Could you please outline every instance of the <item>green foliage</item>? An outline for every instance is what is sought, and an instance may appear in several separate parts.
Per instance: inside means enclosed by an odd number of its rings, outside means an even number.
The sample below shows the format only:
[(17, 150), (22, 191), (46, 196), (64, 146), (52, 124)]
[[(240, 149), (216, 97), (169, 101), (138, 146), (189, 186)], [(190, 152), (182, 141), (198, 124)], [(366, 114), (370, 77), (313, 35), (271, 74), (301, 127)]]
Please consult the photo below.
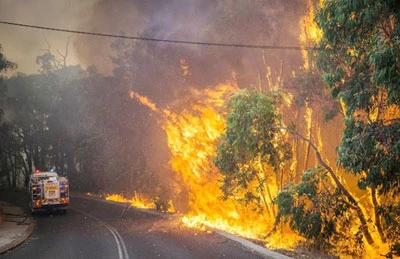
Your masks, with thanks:
[[(320, 204), (320, 199), (317, 195), (316, 190), (318, 190), (317, 185), (319, 183), (320, 179), (314, 176), (318, 173), (318, 170), (308, 170), (302, 175), (302, 180), (299, 184), (286, 186), (278, 195), (275, 201), (282, 216), (289, 220), (290, 217), (290, 224), (292, 228), (298, 230), (300, 234), (309, 239), (315, 240), (320, 238), (324, 234), (331, 235), (331, 232), (321, 232), (323, 226), (322, 224), (323, 220), (321, 210), (317, 210), (315, 206)], [(313, 204), (310, 206), (310, 201)]]
[(400, 233), (400, 202), (395, 203), (390, 201), (393, 200), (393, 195), (388, 195), (382, 205), (378, 208), (378, 213), (383, 219), (387, 229), (387, 237), (395, 243), (400, 243), (400, 236), (397, 234)]
[[(321, 189), (320, 186), (330, 185), (325, 171), (319, 168), (307, 170), (303, 173), (301, 181), (297, 184), (289, 184), (280, 192), (275, 200), (279, 210), (279, 214), (289, 223), (290, 227), (313, 243), (314, 247), (318, 249), (323, 248), (327, 250), (334, 249), (337, 245), (338, 241), (346, 239), (345, 231), (350, 231), (352, 224), (352, 216), (348, 213), (349, 207), (338, 190), (333, 191), (329, 191), (326, 187)], [(363, 251), (359, 245), (360, 250), (355, 251), (353, 247), (344, 247), (342, 252), (345, 252), (350, 255), (356, 255)], [(355, 242), (363, 240), (361, 232), (357, 239), (352, 240)]]
[(338, 150), (339, 158), (337, 162), (348, 171), (361, 177), (357, 185), (362, 189), (370, 188), (378, 190), (384, 205), (374, 207), (377, 213), (376, 224), (380, 221), (379, 217), (385, 218), (381, 237), (385, 235), (393, 242), (398, 239), (391, 233), (399, 233), (398, 227), (400, 219), (395, 209), (398, 199), (387, 198), (391, 195), (396, 196), (400, 193), (400, 84), (400, 5), (398, 1), (378, 0), (343, 0), (339, 1), (327, 0), (317, 14), (315, 20), (324, 33), (319, 45), (319, 50), (317, 56), (317, 64), (330, 88), (333, 96), (341, 100), (346, 108), (345, 129), (341, 144)]
[(324, 35), (320, 42), (320, 50), (317, 56), (317, 64), (324, 74), (324, 78), (332, 89), (334, 96), (342, 97), (347, 106), (347, 115), (351, 116), (354, 111), (361, 109), (369, 111), (373, 109), (376, 98), (382, 89), (388, 94), (387, 103), (400, 103), (400, 82), (399, 78), (400, 68), (400, 44), (399, 5), (392, 1), (376, 0), (358, 1), (349, 0), (337, 1), (324, 1), (324, 5), (316, 16), (316, 22), (323, 31)]
[(315, 109), (321, 109), (323, 113), (323, 121), (327, 122), (337, 116), (340, 112), (340, 104), (333, 98), (321, 76), (316, 70), (309, 70), (305, 71), (301, 71), (292, 76), (284, 85), (284, 89), (290, 91), (293, 95), (293, 101), (292, 109), (299, 110), (306, 105)]
[(343, 100), (346, 107), (346, 128), (339, 152), (339, 163), (349, 171), (357, 174), (366, 173), (366, 177), (360, 181), (360, 187), (372, 186), (379, 189), (383, 192), (387, 192), (392, 188), (400, 189), (400, 172), (398, 164), (400, 157), (400, 131), (398, 130), (400, 123), (399, 114), (389, 117), (388, 106), (400, 108), (400, 20), (399, 5), (395, 5), (390, 1), (326, 1), (316, 16), (316, 20), (324, 33), (324, 37), (321, 39), (317, 62), (332, 90), (333, 95)]
[(393, 189), (400, 190), (400, 120), (387, 125), (383, 125), (379, 122), (374, 122), (368, 123), (350, 118), (346, 120), (346, 127), (341, 145), (338, 149), (338, 153), (340, 154), (339, 163), (350, 171), (356, 174), (367, 175), (359, 181), (359, 185), (363, 190), (367, 186), (371, 186), (375, 188), (380, 188), (381, 193), (386, 193)]
[[(234, 95), (228, 103), (228, 112), (226, 130), (225, 134), (221, 137), (217, 155), (214, 161), (216, 165), (224, 177), (222, 188), (225, 198), (233, 196), (239, 200), (246, 202), (255, 201), (259, 202), (260, 198), (260, 192), (263, 188), (266, 175), (263, 171), (265, 164), (271, 165), (276, 170), (291, 156), (289, 147), (283, 139), (283, 135), (279, 128), (280, 124), (280, 117), (276, 109), (279, 99), (278, 93), (269, 94), (261, 93), (245, 89)], [(250, 183), (255, 180), (259, 182), (255, 191), (250, 188)]]
[(400, 243), (396, 243), (391, 247), (391, 251), (393, 255), (400, 256)]

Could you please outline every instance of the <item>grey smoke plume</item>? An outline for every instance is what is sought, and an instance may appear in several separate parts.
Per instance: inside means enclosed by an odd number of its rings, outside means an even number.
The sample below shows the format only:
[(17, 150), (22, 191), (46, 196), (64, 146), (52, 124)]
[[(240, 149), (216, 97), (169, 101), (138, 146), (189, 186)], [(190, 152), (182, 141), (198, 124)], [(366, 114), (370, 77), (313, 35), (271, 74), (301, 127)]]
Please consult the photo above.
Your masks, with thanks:
[[(1, 20), (6, 21), (43, 26), (64, 28), (73, 30), (79, 28), (81, 23), (85, 23), (86, 19), (92, 16), (92, 5), (96, 2), (91, 0), (85, 1), (77, 1), (61, 0), (57, 1), (45, 0), (26, 1), (24, 0), (2, 0), (0, 3), (0, 14)], [(11, 26), (2, 24), (0, 27), (0, 44), (2, 44), (5, 53), (9, 59), (18, 64), (18, 71), (25, 73), (37, 73), (38, 67), (35, 61), (37, 56), (42, 54), (50, 47), (53, 53), (57, 54), (57, 50), (65, 54), (66, 43), (71, 34), (47, 31)], [(70, 48), (68, 59), (69, 64), (77, 64), (79, 60), (75, 52)], [(15, 74), (15, 71), (10, 72)], [(73, 40), (75, 36), (70, 39)]]
[[(127, 35), (154, 38), (214, 42), (274, 45), (298, 46), (299, 24), (299, 17), (305, 14), (307, 6), (305, 0), (267, 1), (189, 0), (147, 1), (113, 1), (99, 0), (93, 6), (92, 15), (88, 21), (80, 26), (85, 30), (109, 33), (123, 33)], [(194, 84), (210, 84), (230, 76), (233, 70), (239, 74), (239, 78), (258, 78), (258, 73), (265, 69), (264, 58), (277, 74), (283, 60), (286, 74), (290, 74), (292, 69), (297, 69), (301, 64), (300, 53), (292, 51), (268, 50), (264, 53), (260, 50), (179, 45), (164, 43), (156, 43), (129, 41), (123, 43), (134, 47), (135, 56), (130, 57), (132, 63), (144, 62), (149, 63), (161, 62), (163, 66), (172, 66), (179, 67), (179, 59), (185, 58), (191, 68), (193, 79), (197, 77), (209, 78), (208, 82), (199, 82), (195, 80)], [(75, 40), (75, 48), (82, 62), (88, 65), (95, 65), (101, 72), (111, 73), (114, 67), (109, 56), (115, 56), (119, 49), (110, 47), (111, 39), (95, 39), (91, 37), (83, 36)], [(139, 56), (147, 56), (143, 61)]]

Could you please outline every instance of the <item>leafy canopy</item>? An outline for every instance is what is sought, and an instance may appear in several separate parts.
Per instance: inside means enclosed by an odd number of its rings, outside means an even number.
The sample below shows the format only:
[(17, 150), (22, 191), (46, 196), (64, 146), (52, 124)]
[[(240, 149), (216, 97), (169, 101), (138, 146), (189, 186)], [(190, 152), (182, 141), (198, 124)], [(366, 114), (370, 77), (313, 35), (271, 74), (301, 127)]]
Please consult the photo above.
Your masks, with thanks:
[(232, 96), (228, 104), (228, 111), (227, 122), (225, 134), (221, 138), (221, 142), (218, 148), (218, 152), (214, 162), (224, 176), (222, 189), (224, 192), (225, 197), (232, 196), (238, 197), (246, 202), (253, 199), (259, 199), (260, 197), (257, 191), (251, 190), (251, 181), (258, 180), (258, 190), (263, 188), (265, 174), (264, 169), (265, 164), (271, 165), (276, 170), (280, 167), (282, 163), (290, 157), (290, 150), (283, 140), (283, 134), (278, 127), (281, 123), (281, 119), (276, 109), (280, 96), (276, 93), (270, 94), (260, 93), (254, 90), (249, 90), (245, 89)]
[(378, 188), (383, 194), (395, 189), (400, 190), (400, 172), (399, 168), (400, 154), (400, 34), (400, 6), (398, 1), (380, 0), (347, 0), (335, 1), (327, 0), (316, 16), (316, 22), (323, 31), (323, 36), (321, 40), (317, 57), (317, 63), (332, 91), (333, 96), (341, 99), (346, 111), (346, 127), (341, 145), (338, 150), (339, 156), (339, 164), (354, 174), (361, 174), (362, 178), (359, 184), (361, 188), (371, 187)]
[(314, 19), (323, 32), (323, 36), (319, 44), (319, 50), (317, 54), (317, 64), (330, 88), (333, 96), (340, 99), (345, 109), (345, 129), (340, 147), (338, 149), (339, 156), (338, 161), (346, 170), (354, 174), (360, 175), (359, 185), (361, 189), (371, 188), (373, 194), (378, 189), (380, 195), (384, 195), (380, 200), (382, 205), (376, 205), (376, 221), (379, 222), (380, 215), (384, 220), (384, 227), (387, 237), (395, 244), (387, 256), (391, 258), (392, 254), (400, 254), (399, 244), (400, 240), (399, 236), (391, 233), (399, 233), (400, 229), (399, 224), (400, 215), (398, 194), (400, 193), (400, 6), (399, 1), (387, 0), (326, 0)]

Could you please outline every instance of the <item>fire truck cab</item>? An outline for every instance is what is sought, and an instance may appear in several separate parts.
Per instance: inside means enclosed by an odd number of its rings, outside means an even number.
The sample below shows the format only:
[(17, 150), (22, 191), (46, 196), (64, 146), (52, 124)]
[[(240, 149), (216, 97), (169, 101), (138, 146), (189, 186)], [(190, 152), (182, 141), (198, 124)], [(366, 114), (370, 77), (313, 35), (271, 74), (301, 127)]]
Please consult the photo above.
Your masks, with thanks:
[(65, 177), (61, 177), (55, 172), (41, 172), (35, 171), (35, 173), (31, 175), (29, 183), (29, 206), (32, 213), (40, 211), (62, 210), (65, 214), (69, 205), (69, 180)]

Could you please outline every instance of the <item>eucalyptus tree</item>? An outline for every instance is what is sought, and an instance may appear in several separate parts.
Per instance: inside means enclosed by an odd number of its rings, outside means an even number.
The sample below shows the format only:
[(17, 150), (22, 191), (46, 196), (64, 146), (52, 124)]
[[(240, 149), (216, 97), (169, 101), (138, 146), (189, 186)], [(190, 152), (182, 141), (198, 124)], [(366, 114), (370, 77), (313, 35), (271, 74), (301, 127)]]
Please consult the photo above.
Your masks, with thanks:
[[(397, 198), (400, 192), (400, 60), (400, 5), (398, 1), (376, 0), (356, 1), (350, 0), (334, 1), (330, 0), (325, 2), (318, 12), (315, 20), (324, 33), (319, 45), (317, 56), (317, 64), (330, 88), (333, 96), (341, 100), (345, 109), (345, 129), (341, 145), (338, 150), (339, 158), (337, 162), (349, 172), (359, 176), (358, 186), (362, 189), (370, 189), (371, 199), (375, 209), (375, 223), (382, 241), (399, 242), (400, 222), (400, 200)], [(400, 249), (392, 252), (400, 254)]]
[[(10, 153), (8, 147), (13, 140), (10, 129), (10, 125), (4, 121), (4, 105), (6, 93), (6, 87), (4, 83), (4, 77), (0, 74), (0, 140), (2, 144), (0, 147), (0, 176), (5, 176), (7, 179), (8, 185), (9, 187), (17, 185), (15, 180), (10, 173), (12, 165), (9, 163), (11, 162), (10, 157)], [(2, 49), (0, 44), (0, 73), (16, 68), (16, 64), (8, 60), (3, 53)]]
[(221, 187), (225, 199), (233, 196), (236, 200), (245, 204), (254, 203), (259, 207), (267, 210), (272, 216), (276, 216), (275, 210), (273, 206), (273, 198), (275, 194), (271, 193), (270, 186), (277, 185), (280, 178), (275, 175), (280, 167), (290, 158), (291, 154), (289, 146), (284, 140), (284, 135), (276, 126), (281, 124), (281, 119), (279, 114), (275, 109), (279, 100), (278, 94), (274, 95), (261, 94), (256, 91), (250, 91), (246, 89), (232, 96), (228, 103), (228, 112), (226, 129), (224, 134), (222, 135), (215, 160), (215, 164), (223, 175), (223, 183)]
[[(291, 227), (299, 233), (307, 238), (319, 247), (329, 248), (334, 245), (334, 239), (346, 239), (345, 230), (348, 234), (355, 223), (360, 229), (354, 242), (362, 243), (363, 236), (370, 244), (374, 242), (368, 227), (367, 219), (357, 200), (340, 180), (335, 171), (324, 159), (318, 147), (310, 140), (292, 128), (285, 126), (281, 119), (280, 108), (280, 94), (276, 92), (264, 92), (250, 91), (245, 89), (232, 96), (228, 103), (228, 112), (226, 129), (220, 140), (216, 157), (214, 161), (223, 176), (221, 188), (225, 199), (232, 198), (240, 202), (256, 204), (260, 208), (265, 208), (270, 213), (273, 209), (273, 201), (278, 205), (278, 212), (271, 214), (276, 216), (276, 225), (283, 218), (290, 223)], [(320, 167), (306, 170), (303, 174), (300, 182), (282, 183), (287, 186), (272, 196), (269, 187), (278, 182), (281, 177), (273, 178), (278, 169), (290, 164), (291, 155), (290, 136), (297, 137), (309, 144), (316, 157)], [(361, 251), (349, 251), (349, 253), (358, 253)], [(356, 219), (359, 223), (351, 222)], [(291, 168), (285, 168), (287, 172)], [(350, 211), (355, 213), (346, 213)]]

